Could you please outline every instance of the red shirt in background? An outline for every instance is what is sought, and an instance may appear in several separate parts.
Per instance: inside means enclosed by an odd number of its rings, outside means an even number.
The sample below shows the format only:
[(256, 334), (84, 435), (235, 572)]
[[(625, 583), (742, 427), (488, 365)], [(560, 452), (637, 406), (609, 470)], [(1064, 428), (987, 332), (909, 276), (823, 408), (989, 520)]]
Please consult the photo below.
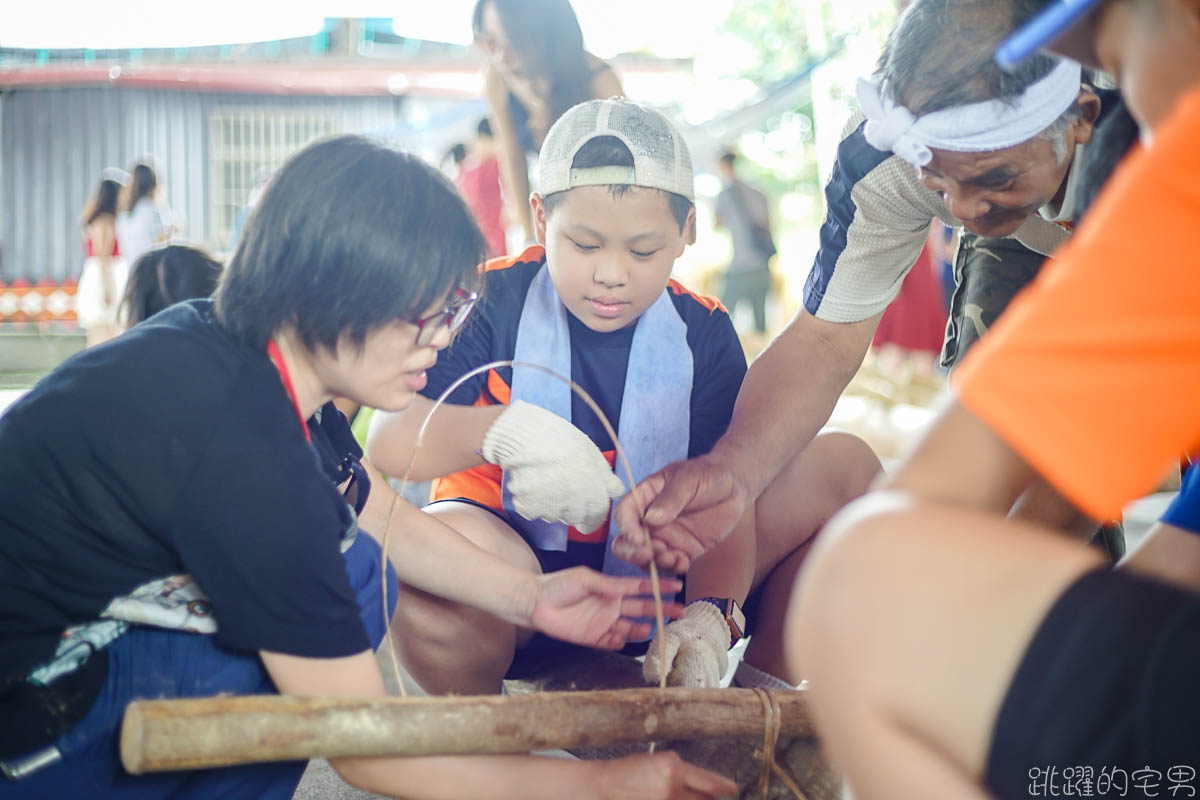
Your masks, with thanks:
[(457, 177), (457, 186), (476, 220), (487, 241), (489, 250), (488, 258), (496, 258), (506, 255), (505, 231), (502, 221), (502, 201), (498, 162), (493, 156), (482, 160), (469, 159), (463, 162)]

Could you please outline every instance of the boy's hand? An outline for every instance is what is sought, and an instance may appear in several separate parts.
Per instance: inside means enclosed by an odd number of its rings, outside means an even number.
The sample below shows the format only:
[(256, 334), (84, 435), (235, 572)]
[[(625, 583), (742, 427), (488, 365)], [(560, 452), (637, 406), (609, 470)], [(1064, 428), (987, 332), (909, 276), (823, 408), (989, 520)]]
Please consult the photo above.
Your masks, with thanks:
[[(741, 485), (736, 475), (711, 455), (674, 463), (641, 481), (617, 506), (614, 517), (620, 533), (613, 543), (613, 553), (632, 564), (644, 565), (655, 559), (660, 569), (677, 574), (686, 573), (693, 560), (722, 542), (736, 526), (752, 499)], [(648, 529), (652, 540), (647, 543), (644, 532)], [(645, 509), (644, 517), (638, 518), (638, 508)]]
[(643, 676), (648, 683), (659, 684), (662, 666), (659, 662), (660, 648), (659, 638), (664, 639), (668, 685), (695, 688), (716, 688), (728, 667), (728, 650), (730, 639), (730, 629), (721, 612), (715, 605), (705, 601), (694, 601), (685, 608), (682, 618), (668, 625), (657, 635), (647, 651), (643, 666)]
[(612, 499), (625, 493), (625, 487), (594, 443), (568, 421), (541, 407), (518, 400), (500, 415), (483, 438), (481, 453), (485, 459), (506, 471), (515, 510), (526, 518), (565, 523), (585, 533), (595, 530), (607, 519)]
[(687, 763), (676, 753), (668, 751), (651, 755), (645, 754), (630, 756), (600, 764), (599, 797), (605, 800), (702, 800), (725, 797), (737, 797), (738, 786), (726, 777)]
[[(531, 627), (547, 635), (576, 644), (603, 649), (619, 649), (629, 641), (641, 641), (650, 633), (650, 623), (635, 621), (654, 617), (651, 580), (647, 578), (621, 578), (604, 575), (586, 567), (576, 567), (540, 576), (531, 617)], [(663, 578), (660, 582), (663, 595), (672, 595), (682, 587), (681, 581)], [(681, 616), (685, 610), (679, 604), (664, 602), (664, 618), (671, 619)]]

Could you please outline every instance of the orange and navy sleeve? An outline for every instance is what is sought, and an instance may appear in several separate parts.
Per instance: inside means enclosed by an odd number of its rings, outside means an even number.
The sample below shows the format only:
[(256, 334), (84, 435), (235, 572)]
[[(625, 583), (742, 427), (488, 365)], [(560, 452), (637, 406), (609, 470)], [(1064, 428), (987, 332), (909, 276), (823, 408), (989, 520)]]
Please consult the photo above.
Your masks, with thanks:
[(1120, 167), (1069, 244), (1042, 271), (965, 362), (955, 383), (960, 402), (1009, 443), (1025, 460), (1083, 510), (1096, 518), (1114, 518), (1128, 501), (1153, 489), (1171, 464), (1200, 445), (1200, 416), (1195, 399), (1200, 395), (1200, 251), (1185, 240), (1200, 224), (1200, 151), (1194, 146), (1200, 131), (1200, 90), (1193, 90), (1156, 132), (1153, 147), (1134, 154)]
[[(486, 264), (486, 286), (477, 308), (448, 348), (440, 353), (436, 365), (427, 371), (427, 384), (420, 394), (434, 400), (462, 376), (476, 368), (493, 361), (511, 359), (515, 348), (517, 331), (526, 293), (542, 261), (542, 248), (532, 248), (519, 256), (492, 260)], [(464, 497), (497, 509), (501, 506), (501, 470), (491, 463), (435, 479), (431, 493), (431, 501)], [(490, 369), (467, 380), (449, 395), (447, 402), (458, 405), (506, 405), (510, 402), (511, 368)]]
[(714, 298), (693, 293), (674, 280), (667, 285), (677, 309), (688, 328), (687, 338), (693, 357), (694, 368), (690, 410), (691, 424), (688, 457), (692, 458), (708, 453), (728, 428), (737, 396), (747, 369), (745, 354), (726, 309)]

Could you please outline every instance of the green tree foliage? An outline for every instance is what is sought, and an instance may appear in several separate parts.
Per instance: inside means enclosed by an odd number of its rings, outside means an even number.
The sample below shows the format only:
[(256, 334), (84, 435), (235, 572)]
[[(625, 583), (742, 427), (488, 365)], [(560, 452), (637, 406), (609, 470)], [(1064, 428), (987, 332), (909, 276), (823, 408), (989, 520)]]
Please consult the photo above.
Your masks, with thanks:
[[(751, 81), (765, 93), (829, 56), (829, 73), (838, 77), (818, 85), (800, 93), (791, 108), (775, 109), (754, 128), (740, 131), (728, 142), (743, 152), (741, 173), (776, 198), (796, 192), (812, 198), (810, 219), (820, 219), (823, 176), (814, 145), (819, 125), (841, 129), (851, 105), (852, 78), (843, 75), (846, 43), (868, 42), (867, 51), (876, 53), (895, 17), (893, 0), (808, 0), (734, 0), (721, 30), (750, 56), (731, 68), (732, 76)], [(852, 73), (870, 71), (870, 64), (856, 63)]]

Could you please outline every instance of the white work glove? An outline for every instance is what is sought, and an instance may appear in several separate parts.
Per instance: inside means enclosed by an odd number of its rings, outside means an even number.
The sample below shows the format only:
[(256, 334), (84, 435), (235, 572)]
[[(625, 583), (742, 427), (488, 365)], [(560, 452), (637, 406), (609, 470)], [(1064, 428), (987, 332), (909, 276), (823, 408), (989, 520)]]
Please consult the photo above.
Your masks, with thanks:
[(651, 643), (643, 664), (643, 677), (649, 683), (657, 684), (660, 679), (660, 638), (664, 639), (666, 661), (669, 666), (667, 685), (697, 688), (717, 688), (727, 669), (730, 629), (723, 615), (715, 605), (705, 601), (695, 601), (687, 605), (681, 618), (666, 625)]
[(507, 487), (512, 496), (514, 509), (525, 518), (561, 522), (588, 533), (598, 528), (607, 518), (611, 508), (611, 500), (624, 494), (626, 489), (596, 445), (570, 422), (543, 408), (523, 401), (517, 401), (500, 414), (484, 436), (480, 452), (487, 461), (501, 467), (507, 474)]

